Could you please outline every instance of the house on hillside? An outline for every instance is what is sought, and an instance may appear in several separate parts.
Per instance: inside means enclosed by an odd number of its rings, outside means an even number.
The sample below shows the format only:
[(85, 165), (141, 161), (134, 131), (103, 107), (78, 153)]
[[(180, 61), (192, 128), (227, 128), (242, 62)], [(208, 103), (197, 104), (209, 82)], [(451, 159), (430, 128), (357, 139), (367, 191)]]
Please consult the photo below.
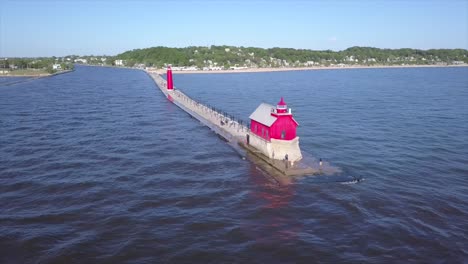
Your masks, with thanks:
[(120, 59), (121, 60), (115, 60), (114, 62), (116, 67), (117, 66), (125, 66), (125, 61)]

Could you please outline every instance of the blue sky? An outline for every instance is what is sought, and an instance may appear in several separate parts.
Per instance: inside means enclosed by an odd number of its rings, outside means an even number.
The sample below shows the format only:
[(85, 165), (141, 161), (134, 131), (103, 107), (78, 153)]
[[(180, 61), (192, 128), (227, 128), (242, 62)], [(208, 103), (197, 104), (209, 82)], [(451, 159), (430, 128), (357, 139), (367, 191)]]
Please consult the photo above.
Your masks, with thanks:
[(153, 1), (95, 0), (68, 1), (52, 0), (47, 1), (35, 0), (1, 0), (0, 5), (0, 57), (16, 57), (80, 55), (114, 55), (132, 49), (159, 46), (182, 47), (196, 45), (228, 45), (264, 47), (284, 47), (320, 50), (342, 50), (352, 46), (369, 46), (381, 48), (461, 48), (468, 49), (468, 0), (423, 1), (377, 0), (344, 1), (316, 1), (294, 0), (287, 1), (233, 0), (221, 1), (207, 0)]

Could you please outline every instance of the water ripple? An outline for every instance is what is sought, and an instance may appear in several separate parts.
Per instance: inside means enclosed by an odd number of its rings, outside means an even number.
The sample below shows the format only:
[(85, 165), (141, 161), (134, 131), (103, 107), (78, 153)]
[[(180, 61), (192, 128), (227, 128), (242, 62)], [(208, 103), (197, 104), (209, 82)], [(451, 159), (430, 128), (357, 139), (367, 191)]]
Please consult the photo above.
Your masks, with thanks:
[[(78, 262), (137, 263), (172, 262), (203, 263), (348, 263), (379, 262), (432, 263), (436, 262), (463, 263), (468, 259), (466, 224), (468, 213), (468, 158), (467, 68), (379, 69), (241, 74), (175, 75), (176, 86), (188, 94), (245, 120), (261, 101), (276, 103), (280, 96), (284, 96), (300, 124), (301, 148), (341, 168), (343, 178), (362, 177), (365, 181), (354, 184), (338, 184), (334, 176), (291, 178), (273, 177), (239, 155), (210, 130), (166, 100), (143, 71), (78, 66), (75, 72), (58, 76), (18, 82), (0, 81), (0, 263), (74, 263)], [(252, 89), (245, 89), (246, 81)]]

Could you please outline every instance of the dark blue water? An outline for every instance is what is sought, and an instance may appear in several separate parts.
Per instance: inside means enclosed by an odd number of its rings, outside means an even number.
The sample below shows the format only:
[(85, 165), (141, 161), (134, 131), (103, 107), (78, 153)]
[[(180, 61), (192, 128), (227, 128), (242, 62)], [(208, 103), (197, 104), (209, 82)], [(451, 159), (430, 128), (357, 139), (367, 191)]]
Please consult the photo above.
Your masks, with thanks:
[(283, 95), (300, 125), (299, 132), (302, 149), (341, 168), (344, 175), (364, 177), (360, 184), (344, 184), (327, 181), (329, 176), (305, 177), (288, 181), (277, 181), (249, 161), (242, 160), (234, 150), (207, 128), (168, 101), (144, 72), (124, 69), (77, 67), (76, 72), (8, 85), (0, 85), (0, 263), (150, 263), (165, 262), (198, 263), (364, 263), (462, 263), (468, 260), (468, 68), (376, 69), (238, 74), (174, 75), (176, 86), (195, 98), (246, 119), (261, 101), (275, 104)]

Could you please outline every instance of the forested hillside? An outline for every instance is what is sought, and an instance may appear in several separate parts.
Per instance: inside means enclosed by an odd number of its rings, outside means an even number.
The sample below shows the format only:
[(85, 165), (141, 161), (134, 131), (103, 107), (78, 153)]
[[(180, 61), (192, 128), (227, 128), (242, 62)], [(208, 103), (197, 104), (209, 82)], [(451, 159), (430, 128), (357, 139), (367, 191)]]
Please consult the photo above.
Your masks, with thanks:
[(136, 64), (143, 64), (147, 66), (161, 67), (169, 63), (175, 66), (195, 66), (199, 68), (208, 67), (222, 67), (227, 68), (235, 66), (240, 67), (293, 67), (316, 66), (347, 65), (405, 65), (454, 64), (468, 63), (468, 50), (460, 49), (432, 49), (428, 50), (408, 49), (383, 49), (368, 47), (352, 47), (342, 51), (325, 50), (321, 51), (303, 49), (281, 48), (271, 48), (267, 49), (251, 47), (217, 46), (202, 47), (201, 45), (183, 48), (155, 47), (128, 51), (118, 55), (114, 59), (124, 60), (126, 66), (132, 66)]

